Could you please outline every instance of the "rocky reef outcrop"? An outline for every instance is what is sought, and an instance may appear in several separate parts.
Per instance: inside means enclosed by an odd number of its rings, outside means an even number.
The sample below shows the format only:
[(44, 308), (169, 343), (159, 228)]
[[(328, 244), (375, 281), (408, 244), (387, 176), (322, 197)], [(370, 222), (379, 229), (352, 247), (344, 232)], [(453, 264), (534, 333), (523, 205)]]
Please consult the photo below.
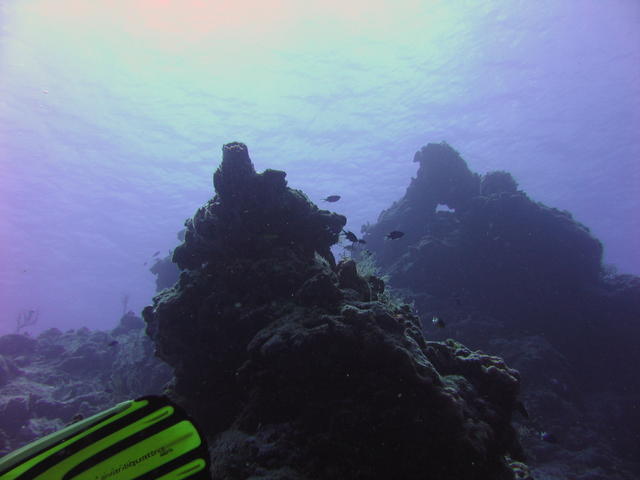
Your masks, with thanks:
[[(173, 251), (171, 251), (169, 255), (156, 259), (153, 264), (148, 270), (156, 277), (156, 291), (158, 292), (175, 284), (179, 277), (180, 271), (176, 264), (172, 261)], [(185, 229), (178, 231), (177, 237), (180, 242), (184, 241)]]
[[(605, 362), (588, 353), (602, 348), (603, 339), (619, 348), (610, 350), (611, 363), (622, 364), (621, 353), (628, 360), (640, 361), (640, 350), (632, 348), (630, 340), (638, 331), (638, 313), (640, 309), (640, 279), (629, 276), (607, 275), (602, 265), (602, 245), (585, 226), (575, 221), (570, 213), (546, 206), (529, 198), (507, 172), (493, 172), (481, 177), (471, 173), (462, 159), (448, 144), (428, 144), (415, 155), (421, 166), (404, 197), (381, 214), (377, 223), (366, 228), (364, 237), (370, 250), (376, 254), (376, 260), (391, 276), (394, 287), (411, 289), (417, 294), (416, 303), (422, 312), (443, 315), (450, 319), (453, 325), (462, 320), (472, 307), (501, 321), (512, 330), (544, 335), (572, 361), (579, 361), (584, 368), (582, 382), (585, 387), (601, 388), (601, 384), (589, 385), (590, 380), (604, 377)], [(620, 375), (618, 385), (628, 389), (630, 385), (640, 394), (640, 383), (631, 381), (630, 371), (616, 367), (616, 375)], [(392, 230), (405, 231), (403, 239), (395, 241), (386, 240), (383, 235)], [(449, 211), (437, 211), (437, 204), (449, 207)]]
[(13, 334), (0, 337), (0, 455), (8, 453), (40, 437), (58, 430), (75, 419), (88, 416), (111, 407), (117, 402), (147, 394), (160, 393), (172, 377), (171, 369), (153, 356), (153, 345), (145, 334), (143, 320), (130, 312), (122, 317), (117, 327), (110, 331), (100, 331), (84, 328), (62, 332), (54, 327), (33, 338), (23, 334)]
[(284, 172), (271, 170), (256, 174), (245, 145), (233, 143), (224, 146), (222, 163), (213, 176), (216, 195), (187, 222), (184, 243), (174, 250), (173, 260), (182, 271), (176, 285), (159, 293), (142, 313), (159, 357), (173, 367), (175, 374), (174, 396), (198, 419), (210, 436), (214, 478), (311, 479), (510, 479), (527, 477), (526, 466), (518, 463), (522, 451), (510, 422), (519, 387), (519, 374), (497, 357), (472, 351), (455, 342), (426, 342), (419, 321), (408, 306), (385, 302), (384, 283), (376, 277), (361, 277), (351, 259), (336, 263), (330, 249), (337, 241), (346, 218), (316, 207), (302, 192), (287, 187)]
[[(403, 197), (380, 214), (377, 223), (363, 228), (367, 246), (390, 279), (390, 285), (403, 291), (407, 299), (414, 302), (428, 334), (435, 339), (453, 338), (503, 357), (523, 374), (523, 397), (532, 419), (521, 419), (519, 427), (532, 463), (541, 466), (537, 475), (546, 479), (571, 471), (572, 478), (635, 478), (622, 461), (640, 459), (640, 430), (636, 421), (625, 424), (622, 419), (635, 420), (640, 410), (640, 384), (635, 366), (640, 362), (637, 340), (640, 336), (640, 279), (629, 275), (616, 275), (602, 265), (602, 245), (585, 226), (575, 221), (571, 214), (530, 199), (508, 172), (491, 172), (481, 176), (470, 171), (460, 154), (445, 143), (424, 146), (413, 159), (421, 165)], [(384, 236), (394, 229), (406, 233), (402, 238), (390, 240)], [(432, 317), (440, 318), (446, 327), (440, 330), (432, 326)], [(607, 426), (617, 424), (616, 435)]]

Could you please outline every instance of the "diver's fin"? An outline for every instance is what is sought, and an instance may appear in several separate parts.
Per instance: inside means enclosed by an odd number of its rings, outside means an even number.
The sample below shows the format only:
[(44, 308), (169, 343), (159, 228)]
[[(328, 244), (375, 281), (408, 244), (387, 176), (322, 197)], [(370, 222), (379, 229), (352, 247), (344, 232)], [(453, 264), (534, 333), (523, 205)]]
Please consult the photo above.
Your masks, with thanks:
[(0, 480), (210, 480), (210, 463), (206, 440), (183, 409), (165, 397), (155, 396), (146, 396), (135, 400), (127, 401), (64, 428), (0, 458)]

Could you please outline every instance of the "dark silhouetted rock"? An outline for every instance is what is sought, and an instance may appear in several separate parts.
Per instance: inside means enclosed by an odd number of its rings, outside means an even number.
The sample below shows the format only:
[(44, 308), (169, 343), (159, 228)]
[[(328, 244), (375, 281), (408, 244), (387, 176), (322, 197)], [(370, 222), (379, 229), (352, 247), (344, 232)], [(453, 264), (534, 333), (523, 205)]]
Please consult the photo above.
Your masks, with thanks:
[[(403, 197), (381, 214), (377, 223), (366, 227), (364, 238), (393, 287), (402, 289), (420, 312), (425, 330), (433, 340), (454, 337), (470, 345), (502, 356), (523, 374), (523, 397), (534, 420), (519, 423), (525, 446), (539, 462), (567, 462), (566, 470), (576, 475), (596, 465), (608, 472), (606, 478), (635, 478), (620, 463), (612, 445), (638, 445), (640, 423), (614, 421), (614, 417), (636, 418), (640, 393), (637, 370), (640, 354), (636, 339), (640, 338), (640, 278), (627, 275), (618, 275), (602, 266), (602, 244), (591, 235), (588, 228), (574, 220), (571, 214), (531, 200), (508, 172), (490, 172), (483, 177), (476, 190), (475, 178), (459, 155), (445, 144), (429, 144), (416, 154), (421, 166)], [(599, 422), (588, 423), (584, 417), (584, 406), (606, 391), (617, 404), (598, 403), (617, 426), (615, 437)], [(546, 431), (563, 432), (554, 446), (542, 440)], [(406, 231), (405, 237), (396, 241), (384, 240), (390, 230)], [(442, 319), (447, 327), (438, 331), (430, 324), (433, 317)], [(437, 204), (445, 204), (454, 210), (437, 212)], [(540, 476), (546, 475), (545, 465), (539, 467)], [(570, 452), (579, 445), (580, 456)]]
[(161, 259), (158, 259), (150, 269), (150, 270), (156, 277), (156, 291), (160, 291), (166, 288), (169, 288), (175, 284), (179, 277), (180, 271), (170, 258), (172, 257), (168, 257)]
[[(339, 240), (346, 218), (318, 208), (301, 193), (287, 187), (284, 172), (270, 170), (256, 174), (244, 144), (234, 143), (223, 146), (223, 160), (213, 177), (217, 194), (186, 223), (185, 242), (175, 249), (173, 259), (182, 271), (177, 285), (159, 293), (142, 313), (159, 356), (175, 369), (174, 396), (199, 420), (210, 438), (214, 478), (369, 479), (514, 479), (514, 469), (506, 456), (521, 457), (520, 447), (510, 421), (519, 385), (519, 375), (496, 357), (471, 351), (456, 343), (425, 342), (419, 321), (408, 306), (384, 303), (384, 283), (373, 276), (361, 277), (350, 259), (336, 264), (329, 248)], [(450, 178), (456, 180), (431, 200), (445, 200), (458, 209), (468, 205), (479, 188), (479, 178), (470, 173), (457, 154), (445, 145), (436, 147), (438, 155), (458, 162), (446, 174), (433, 177), (434, 183)]]
[[(591, 236), (587, 228), (573, 220), (570, 214), (530, 200), (525, 193), (517, 191), (515, 182), (507, 172), (495, 172), (485, 177), (485, 194), (464, 195), (464, 208), (446, 212), (435, 212), (435, 201), (425, 202), (426, 197), (443, 204), (447, 199), (442, 186), (433, 179), (452, 179), (451, 171), (464, 172), (459, 174), (461, 185), (470, 185), (474, 176), (466, 171), (466, 165), (460, 157), (440, 144), (430, 144), (417, 153), (422, 160), (417, 178), (411, 182), (404, 197), (381, 215), (378, 223), (367, 228), (365, 238), (378, 261), (392, 276), (393, 287), (414, 289), (422, 295), (439, 299), (450, 298), (454, 295), (464, 295), (469, 304), (513, 326), (553, 335), (557, 341), (567, 340), (566, 318), (576, 317), (575, 307), (591, 287), (597, 285), (601, 277), (602, 244)], [(401, 242), (384, 241), (384, 235), (390, 228), (407, 229), (407, 234)], [(432, 308), (428, 305), (418, 305), (421, 311), (428, 311)], [(471, 187), (464, 187), (464, 192), (472, 192)], [(558, 322), (558, 316), (566, 319)]]
[(445, 142), (439, 144), (431, 143), (424, 147), (414, 155), (414, 161), (420, 164), (416, 179), (412, 181), (407, 191), (407, 196), (409, 200), (420, 203), (423, 208), (428, 207), (432, 211), (440, 204), (445, 205), (452, 209), (464, 208), (470, 199), (478, 195), (480, 186), (480, 177), (469, 170), (466, 163), (454, 149)]
[(503, 193), (513, 193), (517, 192), (517, 183), (509, 172), (501, 171), (493, 171), (482, 176), (480, 188), (480, 194), (486, 196)]

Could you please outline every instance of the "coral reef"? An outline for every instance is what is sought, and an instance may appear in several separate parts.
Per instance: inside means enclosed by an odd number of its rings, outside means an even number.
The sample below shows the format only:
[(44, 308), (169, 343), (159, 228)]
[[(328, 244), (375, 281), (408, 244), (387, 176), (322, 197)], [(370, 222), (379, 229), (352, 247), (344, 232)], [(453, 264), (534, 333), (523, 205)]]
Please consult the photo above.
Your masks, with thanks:
[(170, 256), (156, 260), (149, 270), (156, 276), (156, 290), (160, 291), (166, 288), (173, 286), (178, 279), (180, 271), (172, 261)]
[[(522, 395), (532, 418), (517, 418), (527, 453), (541, 478), (549, 478), (546, 472), (570, 470), (576, 478), (636, 478), (640, 465), (633, 464), (640, 455), (640, 423), (621, 420), (638, 418), (640, 407), (640, 387), (635, 366), (640, 362), (640, 351), (635, 343), (640, 334), (640, 278), (617, 274), (602, 266), (602, 244), (568, 213), (531, 200), (508, 172), (489, 172), (481, 178), (469, 171), (463, 159), (447, 144), (430, 144), (415, 154), (421, 165), (403, 197), (381, 214), (376, 224), (365, 227), (364, 239), (391, 286), (402, 289), (406, 297), (414, 302), (432, 339), (454, 337), (470, 346), (500, 355), (523, 375)], [(385, 240), (385, 234), (393, 230), (405, 231), (405, 237), (396, 241)], [(542, 433), (551, 430), (559, 442), (553, 446), (541, 439)], [(439, 331), (430, 326), (434, 315), (443, 320), (447, 327)], [(452, 210), (438, 212), (437, 205), (448, 205)], [(606, 425), (617, 425), (615, 436)]]
[[(156, 291), (158, 292), (166, 288), (173, 286), (179, 277), (180, 271), (176, 264), (172, 260), (172, 253), (163, 258), (157, 259), (151, 267), (150, 272), (156, 276)], [(177, 237), (180, 242), (184, 241), (185, 230), (183, 229), (178, 232)]]
[(35, 439), (60, 429), (77, 415), (88, 416), (110, 407), (118, 401), (154, 393), (160, 393), (172, 377), (170, 367), (153, 357), (153, 345), (144, 333), (142, 319), (132, 314), (123, 316), (118, 326), (110, 332), (94, 331), (84, 328), (63, 332), (54, 328), (45, 331), (35, 338), (20, 334), (13, 334), (0, 337), (0, 455), (5, 454)]
[(481, 177), (480, 194), (483, 196), (488, 196), (493, 194), (506, 193), (516, 193), (518, 185), (514, 178), (509, 172), (503, 171), (492, 171)]
[[(385, 300), (384, 283), (373, 275), (361, 277), (350, 259), (336, 264), (329, 247), (337, 242), (346, 218), (316, 207), (302, 192), (287, 187), (284, 172), (271, 170), (256, 174), (244, 144), (232, 143), (224, 146), (222, 163), (213, 176), (216, 195), (186, 223), (185, 242), (174, 250), (173, 260), (182, 271), (175, 286), (160, 292), (143, 312), (149, 336), (154, 340), (158, 356), (175, 369), (174, 396), (201, 422), (210, 437), (214, 478), (324, 479), (335, 478), (382, 479), (522, 479), (521, 450), (510, 421), (519, 387), (519, 375), (499, 358), (469, 350), (457, 343), (426, 342), (418, 319), (407, 305), (394, 305)], [(471, 192), (479, 189), (479, 179), (470, 173), (466, 187), (446, 190), (453, 204), (461, 207)]]
[[(444, 313), (455, 319), (463, 319), (471, 307), (502, 322), (509, 329), (544, 335), (572, 361), (580, 361), (583, 366), (585, 388), (600, 388), (601, 384), (587, 385), (594, 377), (593, 373), (621, 363), (620, 349), (611, 349), (609, 364), (587, 353), (600, 349), (604, 338), (609, 344), (628, 345), (623, 354), (640, 362), (640, 353), (629, 344), (629, 339), (638, 332), (637, 317), (640, 310), (640, 280), (621, 276), (605, 276), (601, 262), (602, 246), (586, 227), (573, 220), (571, 214), (533, 201), (522, 191), (517, 191), (515, 182), (507, 172), (491, 172), (479, 182), (484, 186), (471, 196), (456, 195), (456, 203), (450, 203), (451, 195), (441, 187), (434, 188), (434, 182), (446, 178), (452, 191), (469, 193), (472, 176), (463, 161), (447, 146), (432, 143), (418, 153), (422, 165), (403, 198), (381, 214), (377, 224), (367, 227), (364, 238), (379, 263), (391, 277), (391, 286), (412, 290), (421, 297), (415, 303), (425, 315)], [(394, 229), (407, 232), (401, 241), (392, 242), (384, 240), (384, 233)], [(617, 374), (625, 376), (618, 384), (628, 386), (631, 372), (616, 367)], [(457, 205), (455, 211), (436, 211), (436, 204)], [(635, 382), (634, 388), (640, 393), (640, 386)]]
[[(61, 427), (77, 415), (90, 415), (126, 398), (166, 391), (195, 415), (209, 436), (214, 479), (435, 479), (508, 480), (523, 479), (630, 480), (638, 477), (640, 389), (637, 379), (640, 278), (619, 274), (601, 265), (602, 245), (569, 214), (530, 200), (508, 172), (472, 173), (458, 153), (446, 144), (430, 144), (415, 155), (420, 167), (405, 196), (381, 215), (378, 223), (364, 229), (371, 255), (336, 262), (331, 252), (347, 219), (317, 207), (300, 191), (288, 188), (284, 172), (269, 170), (256, 174), (245, 144), (233, 143), (223, 147), (223, 160), (213, 177), (217, 194), (187, 221), (180, 246), (153, 267), (159, 293), (140, 319), (130, 311), (111, 332), (46, 330), (35, 339), (21, 333), (0, 337), (0, 455)], [(420, 314), (400, 300), (400, 294), (414, 303)], [(395, 239), (384, 239), (394, 229), (405, 234)], [(444, 329), (431, 324), (431, 317), (441, 318)]]

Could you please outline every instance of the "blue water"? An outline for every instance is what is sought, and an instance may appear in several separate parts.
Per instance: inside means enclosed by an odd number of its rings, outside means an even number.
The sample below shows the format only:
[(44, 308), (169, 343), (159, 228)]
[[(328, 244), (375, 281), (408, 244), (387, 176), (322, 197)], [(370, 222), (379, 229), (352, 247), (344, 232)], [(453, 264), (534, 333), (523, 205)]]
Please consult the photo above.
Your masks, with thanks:
[[(620, 1), (462, 2), (423, 7), (416, 2), (380, 3), (380, 30), (357, 24), (357, 14), (337, 26), (321, 8), (307, 38), (291, 35), (273, 44), (248, 41), (241, 46), (200, 44), (169, 50), (163, 45), (116, 42), (118, 33), (90, 23), (56, 36), (55, 25), (26, 8), (27, 0), (12, 0), (0, 7), (0, 334), (14, 330), (16, 316), (25, 309), (38, 308), (41, 316), (33, 332), (53, 326), (111, 328), (122, 313), (124, 294), (130, 298), (127, 308), (138, 310), (149, 303), (154, 290), (151, 255), (159, 249), (164, 255), (177, 244), (176, 233), (196, 208), (213, 195), (211, 176), (221, 157), (221, 145), (235, 140), (246, 143), (257, 169), (285, 169), (291, 187), (302, 189), (314, 202), (334, 193), (343, 198), (331, 207), (348, 217), (348, 229), (356, 232), (401, 196), (417, 169), (412, 156), (424, 144), (445, 140), (461, 153), (473, 171), (509, 170), (531, 198), (570, 212), (605, 243), (605, 260), (624, 272), (640, 274), (637, 246), (640, 235), (640, 2)], [(385, 11), (399, 17), (385, 24)]]

